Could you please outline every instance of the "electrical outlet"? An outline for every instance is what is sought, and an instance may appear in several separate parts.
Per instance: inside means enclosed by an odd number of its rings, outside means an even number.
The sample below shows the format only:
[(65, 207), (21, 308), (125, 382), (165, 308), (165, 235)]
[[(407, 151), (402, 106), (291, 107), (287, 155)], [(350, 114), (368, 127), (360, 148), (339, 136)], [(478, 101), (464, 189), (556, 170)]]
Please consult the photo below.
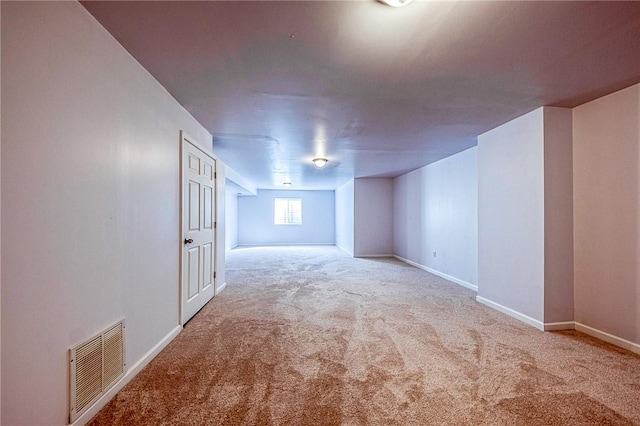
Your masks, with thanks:
[(433, 251), (433, 256), (434, 258), (437, 257), (437, 252), (435, 251)]

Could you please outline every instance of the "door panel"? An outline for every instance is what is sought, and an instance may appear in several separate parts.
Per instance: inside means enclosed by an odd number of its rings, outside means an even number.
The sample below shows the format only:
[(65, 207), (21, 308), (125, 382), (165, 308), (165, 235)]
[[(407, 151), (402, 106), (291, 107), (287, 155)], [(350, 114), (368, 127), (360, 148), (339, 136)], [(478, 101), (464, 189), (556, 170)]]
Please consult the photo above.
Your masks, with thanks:
[(200, 184), (196, 182), (190, 181), (189, 184), (189, 231), (200, 231)]
[(212, 212), (213, 207), (212, 198), (213, 188), (207, 186), (203, 187), (204, 208), (204, 212), (203, 229), (213, 229), (213, 210)]
[(215, 160), (191, 143), (183, 133), (182, 150), (183, 212), (182, 236), (183, 248), (182, 253), (181, 316), (182, 324), (186, 323), (195, 314), (214, 296), (215, 252)]
[(212, 164), (205, 162), (204, 165), (204, 170), (203, 174), (207, 177), (211, 179), (213, 179), (213, 169)]
[(189, 157), (189, 170), (194, 173), (199, 174), (200, 172), (200, 160), (197, 156), (193, 155), (190, 152)]
[(203, 272), (204, 270), (203, 277), (204, 281), (203, 282), (203, 290), (212, 285), (213, 284), (212, 263), (213, 258), (212, 253), (212, 244), (206, 244), (202, 246)]
[(196, 247), (188, 250), (187, 260), (188, 276), (188, 299), (187, 301), (191, 300), (194, 296), (198, 295), (200, 287), (201, 270), (200, 253), (200, 247)]

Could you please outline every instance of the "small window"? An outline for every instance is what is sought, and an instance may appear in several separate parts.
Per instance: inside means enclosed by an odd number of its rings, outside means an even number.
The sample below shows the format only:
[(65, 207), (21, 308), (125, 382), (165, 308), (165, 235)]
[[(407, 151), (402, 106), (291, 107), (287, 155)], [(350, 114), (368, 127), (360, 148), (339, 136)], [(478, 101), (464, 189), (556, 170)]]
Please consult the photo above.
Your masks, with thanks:
[(274, 225), (302, 225), (302, 200), (299, 198), (275, 198), (274, 221)]

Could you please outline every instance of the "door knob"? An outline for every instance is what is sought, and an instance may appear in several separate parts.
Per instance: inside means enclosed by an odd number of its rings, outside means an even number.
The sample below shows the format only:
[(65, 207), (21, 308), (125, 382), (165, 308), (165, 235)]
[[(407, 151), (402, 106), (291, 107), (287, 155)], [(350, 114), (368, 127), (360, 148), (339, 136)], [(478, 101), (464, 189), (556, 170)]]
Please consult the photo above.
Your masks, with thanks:
[(187, 245), (185, 244), (189, 244), (193, 243), (193, 239), (184, 239), (184, 244)]

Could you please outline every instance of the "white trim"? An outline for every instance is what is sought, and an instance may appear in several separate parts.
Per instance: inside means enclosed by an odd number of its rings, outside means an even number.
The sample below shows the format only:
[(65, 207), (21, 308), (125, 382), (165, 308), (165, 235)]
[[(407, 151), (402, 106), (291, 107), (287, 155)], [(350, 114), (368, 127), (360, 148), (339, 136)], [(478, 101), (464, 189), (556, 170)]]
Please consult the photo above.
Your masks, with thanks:
[(544, 324), (540, 321), (521, 313), (480, 296), (476, 296), (476, 300), (480, 303), (484, 304), (500, 312), (519, 320), (540, 330), (544, 332)]
[(335, 243), (265, 243), (263, 244), (239, 244), (233, 248), (239, 247), (243, 247), (247, 248), (252, 247), (270, 247), (293, 246), (335, 246)]
[(216, 296), (220, 293), (227, 287), (227, 283), (225, 281), (220, 287), (215, 289), (215, 294)]
[(226, 173), (225, 178), (231, 181), (255, 197), (257, 195), (257, 191), (256, 187), (253, 183), (241, 176), (234, 170), (229, 167), (225, 165)]
[(392, 254), (365, 254), (363, 255), (359, 255), (353, 257), (360, 258), (392, 258), (395, 256)]
[(134, 364), (132, 366), (119, 381), (115, 384), (85, 412), (80, 416), (70, 425), (75, 426), (82, 426), (89, 422), (114, 396), (154, 358), (182, 331), (182, 325), (178, 325), (163, 338)]
[(335, 246), (347, 254), (351, 257), (354, 257), (353, 253), (341, 246), (337, 244), (335, 244)]
[(394, 258), (410, 265), (426, 271), (459, 285), (460, 285), (476, 292), (478, 291), (477, 285), (472, 284), (457, 278), (420, 264), (396, 255), (393, 255)]
[[(179, 173), (180, 179), (179, 183), (180, 197), (180, 219), (179, 228), (180, 236), (178, 244), (179, 248), (179, 310), (178, 308), (180, 325), (184, 325), (188, 320), (184, 320), (186, 303), (185, 294), (184, 272), (185, 258), (185, 252), (183, 242), (185, 238), (185, 213), (184, 208), (186, 200), (185, 185), (185, 163), (187, 151), (187, 143), (198, 150), (213, 161), (213, 184), (214, 192), (213, 199), (214, 205), (212, 214), (215, 218), (215, 223), (213, 231), (213, 274), (217, 273), (219, 236), (224, 234), (223, 227), (218, 228), (217, 224), (219, 217), (219, 205), (218, 201), (219, 191), (219, 187), (217, 175), (218, 169), (218, 160), (211, 150), (205, 148), (187, 134), (184, 130), (180, 130), (180, 162)], [(208, 300), (202, 306), (215, 296), (215, 285), (213, 292)], [(224, 173), (220, 178), (224, 180)], [(224, 182), (221, 179), (221, 186)]]
[(543, 331), (575, 330), (634, 353), (640, 355), (640, 344), (627, 340), (611, 334), (580, 323), (572, 321), (549, 323), (543, 323), (525, 315), (484, 298), (480, 296), (476, 296), (477, 301)]
[(588, 326), (575, 321), (575, 330), (576, 330), (606, 342), (622, 348), (632, 352), (636, 354), (640, 355), (640, 344), (632, 342), (622, 338), (613, 335), (608, 333)]
[(178, 312), (179, 324), (183, 326), (183, 289), (184, 247), (183, 243), (184, 237), (184, 226), (185, 218), (184, 205), (185, 201), (184, 186), (184, 181), (185, 173), (184, 166), (185, 144), (190, 138), (185, 131), (180, 130), (179, 155), (179, 179), (178, 183), (179, 195), (179, 221), (178, 228), (179, 234), (178, 247), (178, 264), (179, 268), (178, 291)]
[(573, 321), (566, 321), (564, 322), (544, 323), (544, 331), (553, 331), (570, 330), (574, 330), (575, 328), (575, 322)]
[(213, 152), (212, 147), (207, 147), (201, 144), (194, 138), (193, 138), (187, 133), (183, 130), (180, 130), (180, 136), (181, 144), (183, 140), (188, 142), (215, 160), (219, 160), (218, 159)]

